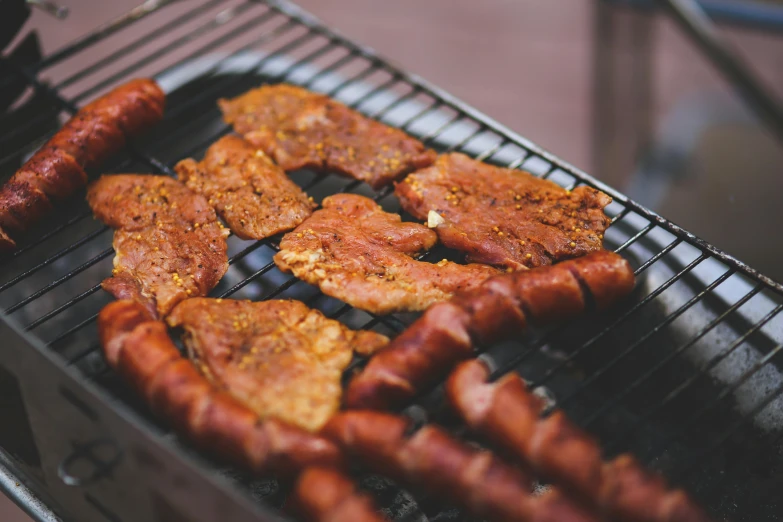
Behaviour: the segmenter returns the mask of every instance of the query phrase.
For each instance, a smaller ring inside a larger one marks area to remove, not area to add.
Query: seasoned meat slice
[[[202,298],[181,302],[168,317],[169,326],[185,328],[184,341],[197,366],[208,379],[245,404],[262,418],[276,418],[312,431],[318,430],[339,408],[342,389],[340,376],[351,360],[354,351],[367,356],[388,343],[388,337],[369,331],[354,331],[297,301],[279,300],[257,302]]]
[[[179,179],[195,192],[204,195],[233,232],[242,239],[262,239],[294,228],[310,215],[315,205],[299,187],[286,176],[285,172],[271,161],[268,156],[239,137],[225,136],[209,147],[202,162],[197,162],[191,159],[180,161],[175,168]]]
[[[393,128],[366,117],[329,97],[287,84],[262,86],[231,100],[222,99],[218,102],[226,122],[233,125],[236,132],[268,154],[285,170],[304,168],[332,171],[366,182],[374,188],[379,188],[416,169],[431,165],[435,159],[435,152],[425,148],[422,143],[398,129]]]
[[[274,260],[279,268],[311,284],[318,285],[325,294],[338,298],[353,306],[378,314],[384,314],[400,311],[421,311],[435,302],[448,299],[457,290],[474,288],[498,271],[486,265],[462,265],[444,260],[436,264],[414,260],[411,256],[434,245],[437,236],[421,224],[402,222],[399,215],[384,212],[381,207],[369,198],[351,194],[341,194],[326,198],[322,203],[323,207],[296,229],[284,236]]]
[[[217,284],[228,268],[226,236],[230,233],[217,220],[216,214],[204,197],[191,191],[181,183],[165,176],[123,174],[102,177],[89,188],[87,199],[96,216],[116,230],[113,244],[115,252],[113,276],[102,283],[103,288],[119,299],[133,299],[140,302],[155,316],[164,316],[180,301],[188,297],[205,295]]]
[[[410,175],[395,188],[404,209],[420,220],[427,219],[444,245],[467,253],[470,260],[513,269],[546,265],[565,259],[579,257],[602,248],[603,233],[611,222],[602,210],[611,202],[610,196],[584,185],[569,192],[556,184],[517,170],[501,168],[477,161],[457,152],[440,156],[435,165]]]

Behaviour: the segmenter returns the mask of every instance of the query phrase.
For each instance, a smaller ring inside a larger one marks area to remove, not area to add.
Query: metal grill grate
[[[630,450],[696,495],[714,514],[738,520],[773,520],[783,515],[783,508],[777,505],[777,487],[781,482],[781,428],[783,424],[783,380],[779,355],[783,348],[783,287],[558,159],[442,91],[384,61],[371,51],[357,46],[284,1],[250,2],[210,0],[197,5],[161,1],[96,30],[26,71],[0,61],[15,76],[21,75],[51,102],[20,125],[10,125],[11,115],[0,116],[0,169],[9,176],[25,158],[56,130],[56,119],[132,76],[154,75],[168,92],[168,107],[163,123],[149,136],[137,142],[106,171],[173,174],[171,168],[181,157],[200,157],[208,145],[231,130],[221,121],[215,99],[235,95],[263,82],[291,82],[328,94],[373,117],[401,128],[440,151],[459,151],[495,164],[528,170],[570,188],[585,184],[609,193],[615,201],[606,209],[614,224],[605,234],[606,244],[634,262],[639,285],[627,307],[543,331],[532,331],[515,342],[484,349],[497,375],[514,370],[553,397],[575,420],[601,438],[608,455]],[[38,227],[18,251],[0,263],[0,310],[84,375],[143,414],[144,409],[105,366],[97,342],[95,315],[110,299],[98,285],[111,270],[111,230],[92,219],[85,203],[78,198]],[[373,328],[393,336],[415,318],[409,313],[379,318],[351,308],[278,271],[271,259],[279,238],[246,242],[229,237],[230,269],[212,295],[258,300],[280,297],[298,298],[355,328]],[[300,171],[291,175],[316,201],[339,190],[369,195],[391,212],[400,209],[389,188],[378,192],[336,176]],[[423,420],[437,421],[461,433],[435,390],[410,406],[406,412]],[[413,501],[376,482],[367,482],[397,516],[411,518]],[[420,508],[434,520],[459,516],[419,497]],[[449,253],[437,248],[425,257],[436,260]]]

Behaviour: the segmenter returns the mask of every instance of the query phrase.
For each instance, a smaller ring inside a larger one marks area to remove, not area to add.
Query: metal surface
[[[0,116],[0,168],[9,176],[53,130],[52,115],[64,116],[116,84],[138,75],[154,75],[168,93],[168,106],[163,123],[104,169],[109,172],[152,172],[171,175],[174,163],[187,156],[200,157],[208,145],[231,130],[222,121],[214,102],[265,82],[292,82],[328,94],[373,117],[411,133],[439,151],[458,150],[494,164],[522,168],[567,187],[586,184],[608,192],[615,200],[606,210],[613,220],[604,241],[634,263],[639,283],[634,295],[618,309],[541,331],[527,332],[514,342],[483,348],[496,376],[513,369],[601,439],[608,455],[629,450],[692,492],[715,514],[739,520],[778,520],[783,512],[776,495],[783,471],[780,437],[783,420],[783,379],[778,360],[783,349],[783,286],[560,160],[443,91],[354,44],[288,2],[180,2],[166,9],[174,17],[159,25],[150,10],[114,21],[28,69],[8,69],[31,85],[47,103],[36,103],[37,112],[16,126],[12,115]],[[0,370],[5,366],[19,389],[20,415],[30,423],[36,452],[0,431],[0,446],[14,445],[21,470],[63,506],[74,520],[191,521],[273,519],[286,493],[272,480],[255,480],[206,460],[176,439],[106,367],[97,342],[95,317],[109,298],[98,285],[111,271],[111,230],[92,219],[84,201],[76,197],[22,241],[19,250],[0,263],[1,332]],[[258,300],[279,297],[297,298],[352,327],[397,334],[416,317],[413,313],[378,317],[351,308],[278,271],[272,261],[279,238],[246,242],[229,237],[230,269],[212,295]],[[407,493],[374,476],[363,480],[391,518],[409,520],[465,519],[458,512],[417,492]],[[301,171],[291,175],[316,201],[337,191],[353,191],[373,197],[391,212],[400,209],[389,188],[374,192],[364,185],[341,177]],[[437,422],[465,437],[436,389],[417,398],[404,412],[421,422]],[[437,246],[425,259],[436,260],[453,254]],[[57,77],[58,67],[72,60],[77,66]],[[101,50],[87,62],[80,53]],[[51,88],[38,81],[42,74],[51,78]]]
[[[62,522],[62,520],[37,496],[35,492],[22,483],[20,478],[16,476],[6,464],[6,459],[0,457],[0,491],[8,497],[36,522]]]

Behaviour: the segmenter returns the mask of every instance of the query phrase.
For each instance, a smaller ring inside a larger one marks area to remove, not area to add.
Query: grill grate
[[[634,262],[639,285],[628,307],[547,330],[530,332],[516,342],[483,349],[497,376],[515,369],[535,387],[541,386],[578,422],[601,438],[608,455],[628,450],[693,492],[714,514],[738,520],[778,519],[783,513],[776,496],[781,479],[781,435],[783,424],[783,377],[781,373],[783,287],[532,144],[435,87],[387,63],[370,50],[355,45],[285,1],[250,2],[209,0],[197,5],[160,2],[109,23],[25,71],[1,61],[0,65],[24,79],[53,103],[21,125],[9,126],[10,116],[0,117],[0,169],[9,176],[20,163],[19,149],[30,155],[55,129],[50,123],[54,113],[70,114],[83,103],[133,76],[154,75],[168,92],[168,104],[163,123],[150,135],[138,141],[106,171],[173,174],[171,168],[181,157],[200,157],[208,145],[231,130],[221,121],[214,101],[265,82],[289,81],[328,94],[371,116],[408,131],[439,151],[460,151],[494,164],[522,168],[570,188],[585,184],[609,193],[615,200],[606,210],[614,222],[605,235],[607,244]],[[144,411],[104,365],[97,341],[95,315],[110,299],[98,286],[111,268],[111,230],[93,219],[84,201],[73,201],[33,232],[19,250],[0,263],[0,310],[84,375],[144,415]],[[378,317],[353,309],[278,271],[272,260],[279,238],[246,242],[229,237],[230,269],[212,295],[260,300],[281,297],[298,298],[355,328],[373,328],[392,336],[416,318],[411,314]],[[340,190],[369,195],[390,211],[400,210],[389,187],[378,192],[336,176],[300,171],[291,175],[316,200]],[[437,421],[462,434],[444,407],[438,389],[409,406],[407,413],[423,420]],[[372,479],[365,483],[397,516],[412,520],[411,499]],[[433,521],[460,516],[419,497],[421,512]],[[437,247],[424,257],[435,260],[451,254]]]

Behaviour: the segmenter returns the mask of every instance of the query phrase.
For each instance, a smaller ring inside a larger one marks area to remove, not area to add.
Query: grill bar
[[[659,361],[644,374],[622,392],[616,396],[612,398],[583,422],[584,426],[588,427],[596,420],[603,415],[610,409],[614,407],[624,398],[639,386],[645,382],[661,368],[680,355],[720,324],[728,317],[760,292],[763,287],[758,284],[755,288],[746,294],[738,301],[703,328],[689,341],[676,349]]]
[[[56,89],[61,90],[85,78],[107,66],[123,58],[137,49],[196,18],[202,14],[207,12],[214,7],[219,6],[224,0],[212,0],[180,15],[181,16],[154,30],[146,33],[123,47],[90,65],[79,70],[54,85]]]
[[[779,344],[763,358],[742,374],[742,376],[733,384],[725,389],[717,396],[700,409],[693,413],[692,417],[678,428],[676,434],[670,436],[647,452],[644,458],[648,463],[656,456],[660,454],[687,428],[691,426],[709,410],[718,404],[726,397],[750,379],[757,371],[763,367],[783,350],[783,344]],[[749,415],[744,419],[744,421],[753,416]]]
[[[76,275],[93,266],[113,253],[113,249],[107,249],[91,259],[75,268],[65,275],[49,284],[22,300],[11,306],[5,310],[5,314],[11,314],[38,298],[56,288]]]
[[[86,236],[48,258],[44,261],[22,273],[0,286],[0,293],[21,281],[31,276],[61,258],[77,249],[108,230],[109,226],[103,226],[100,228],[90,233]],[[6,313],[12,313],[11,309],[6,309]]]
[[[611,333],[621,324],[631,318],[646,305],[670,286],[680,279],[675,276],[646,296],[614,321],[575,350],[555,367],[545,372],[543,376],[532,383],[531,387],[537,387],[544,384],[555,375],[557,371],[563,368],[585,350],[607,335]],[[495,379],[517,367],[539,350],[550,341],[555,332],[551,332],[549,336],[545,336],[532,347],[519,354],[509,362],[499,367],[497,371],[493,372],[492,378]],[[682,241],[677,239],[634,271],[637,276],[649,267],[661,257],[675,248]],[[692,269],[695,263],[687,270],[683,274]]]
[[[150,54],[105,79],[73,98],[74,103],[78,103],[90,97],[111,85],[134,73],[138,70],[171,52],[176,50],[200,37],[207,32],[220,27],[249,10],[252,4],[242,4],[226,9],[217,15],[208,23],[202,25],[194,30],[170,43],[165,47]],[[262,16],[251,20],[242,26],[247,30],[263,20]],[[199,51],[195,51],[191,56],[198,56]],[[229,39],[234,34],[230,33]]]
[[[605,447],[612,448],[624,438],[642,427],[642,423],[674,400],[685,390],[701,377],[706,376],[709,370],[713,368],[733,352],[752,335],[758,331],[778,314],[783,309],[783,305],[778,305],[757,323],[731,344],[729,348],[720,355],[715,357],[697,371],[692,374],[689,378],[674,389],[660,402],[650,409],[639,416],[639,420],[635,424],[629,431],[622,434],[614,440],[609,442]]]
[[[566,404],[608,371],[612,367],[637,348],[653,335],[682,315],[686,311],[699,301],[722,282],[730,275],[728,271],[717,280],[712,283],[689,301],[682,305],[640,338],[637,342],[629,346],[607,364],[596,371],[581,384],[579,388],[569,395],[560,400],[561,405]],[[656,289],[653,293],[655,298],[686,274],[690,272],[708,257],[702,254],[674,276]],[[596,342],[592,340],[582,346],[574,354],[588,346],[592,346]],[[548,373],[540,381],[544,382],[552,375]]]
[[[50,67],[99,42],[106,38],[155,12],[159,9],[179,0],[153,0],[145,2],[140,6],[117,18],[99,27],[46,58],[41,61],[35,69],[37,73],[49,67]]]
[[[124,69],[124,74],[112,76],[111,81],[103,81],[74,97],[75,101],[82,100],[110,85],[120,80],[130,73],[182,46],[188,42],[175,42],[174,47],[166,46],[162,48],[131,66]],[[268,11],[263,14],[242,25],[241,30],[233,31],[200,47],[188,55],[184,60],[193,59],[240,36],[249,30],[275,17],[275,12]],[[201,26],[187,35],[190,41],[199,36],[203,36],[204,31],[208,31],[222,26],[217,16],[210,22]],[[33,120],[24,126],[15,128],[0,137],[0,140],[6,140],[43,121],[43,116],[37,120]],[[263,43],[266,40],[279,36],[281,32],[274,31],[263,35],[247,47]],[[159,76],[168,73],[180,65],[181,61],[158,72],[155,76]],[[286,30],[297,26],[292,20],[285,24]],[[75,108],[72,103],[68,109],[71,113],[75,113]],[[6,162],[10,156],[0,159],[0,165]],[[176,114],[167,113],[165,118],[169,119]],[[0,125],[4,122],[0,118]],[[241,4],[247,6],[252,4]],[[239,54],[241,50],[234,53]],[[198,101],[194,100],[193,105]],[[33,145],[30,143],[25,146]]]
[[[69,308],[100,290],[102,285],[97,284],[89,289],[77,295],[62,305],[47,313],[35,320],[31,322],[24,327],[25,331],[30,331],[63,312]]]
[[[84,219],[90,216],[92,212],[86,211],[73,217],[64,223],[57,226],[51,230],[45,233],[35,240],[19,248],[10,255],[2,262],[0,262],[0,266],[7,264],[12,260],[18,257],[55,236],[64,230]]]

